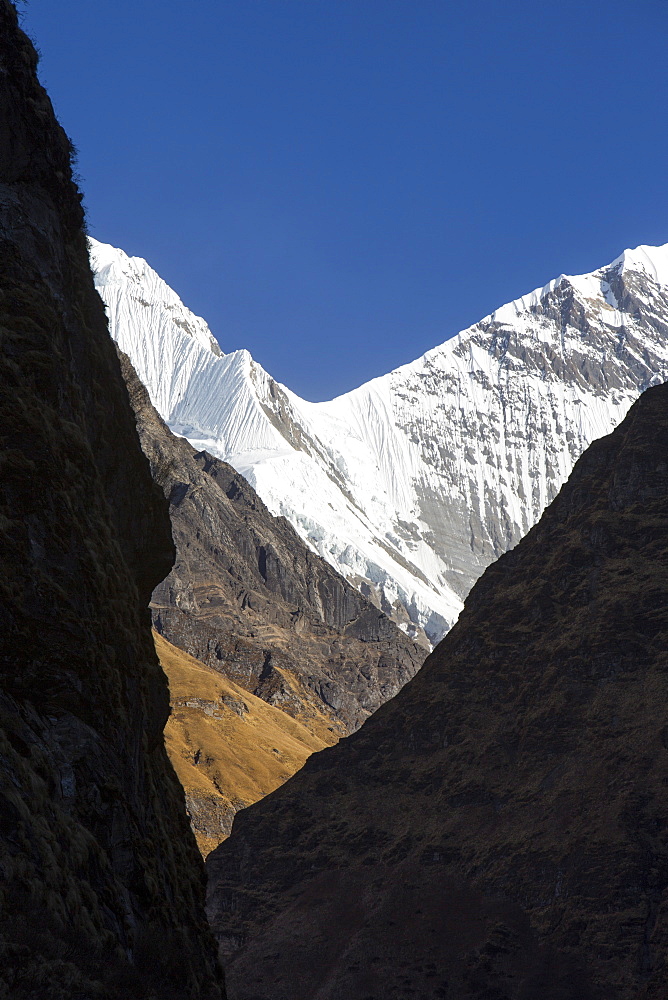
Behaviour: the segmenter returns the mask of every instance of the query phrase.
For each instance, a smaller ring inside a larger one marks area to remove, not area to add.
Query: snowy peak
[[[655,285],[668,285],[668,244],[658,247],[642,245],[625,251],[610,264],[591,273],[576,275],[563,274],[544,285],[504,305],[482,320],[478,326],[490,322],[511,324],[516,317],[540,308],[542,302],[558,289],[565,290],[571,288],[581,301],[597,304],[606,316],[605,310],[617,310],[619,306],[611,287],[615,280],[627,272],[641,274]],[[620,317],[607,315],[611,325],[620,326]]]
[[[286,516],[304,540],[412,635],[436,642],[457,618],[463,598],[487,564],[516,543],[538,519],[590,442],[618,424],[636,397],[650,384],[668,379],[668,247],[638,247],[588,275],[562,276],[502,307],[422,357],[327,403],[308,403],[274,380],[244,351],[222,354],[203,320],[193,316],[147,263],[97,243],[91,248],[97,286],[108,307],[112,334],[130,357],[154,404],[173,431],[233,465],[256,489],[272,513]]]
[[[90,255],[96,286],[106,305],[112,334],[122,350],[130,356],[140,378],[147,388],[154,404],[165,421],[181,435],[207,442],[213,437],[223,449],[236,452],[246,443],[246,433],[256,445],[261,406],[251,388],[250,367],[259,368],[245,349],[224,355],[204,320],[187,309],[176,294],[143,259],[129,256],[119,249],[90,239]],[[226,384],[234,397],[233,411],[216,392],[204,410],[201,399],[193,397],[191,390],[194,381],[199,387],[198,397],[209,385]],[[271,446],[275,445],[275,437],[270,435]]]
[[[154,270],[142,258],[130,257],[122,250],[89,238],[90,257],[97,287],[107,289],[105,300],[114,298],[114,291],[140,308],[130,311],[129,319],[136,315],[147,317],[151,320],[160,319],[163,324],[171,323],[186,335],[218,357],[223,353],[204,320],[185,307],[178,296]]]
[[[658,285],[668,285],[668,244],[657,247],[641,245],[634,249],[626,250],[614,261],[611,267],[617,267],[620,273],[627,271],[643,273]]]

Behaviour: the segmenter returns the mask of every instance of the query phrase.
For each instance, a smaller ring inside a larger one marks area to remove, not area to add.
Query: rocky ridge
[[[222,1000],[224,989],[204,911],[204,873],[186,815],[183,794],[163,747],[163,728],[169,712],[167,686],[153,649],[147,604],[152,590],[170,569],[174,554],[167,511],[141,450],[106,319],[90,271],[79,192],[72,180],[70,145],[37,78],[35,49],[19,28],[13,4],[0,0],[0,499],[0,995],[13,1000],[107,1000],[188,998]]]
[[[501,308],[417,360],[329,402],[310,404],[279,384],[244,351],[221,354],[206,327],[144,261],[94,241],[91,250],[97,286],[108,308],[112,335],[131,358],[158,411],[174,432],[234,466],[252,485],[272,513],[286,516],[307,543],[411,635],[437,642],[457,618],[465,595],[485,567],[525,535],[566,479],[576,459],[591,442],[616,426],[643,389],[668,377],[668,247],[638,247],[591,274],[561,277]]]
[[[210,915],[223,951],[229,952],[229,989],[234,1000],[366,1000],[370,997],[463,1000],[662,1000],[668,971],[668,843],[666,638],[668,627],[668,385],[647,389],[615,432],[591,445],[539,522],[517,546],[487,569],[471,592],[458,622],[410,683],[357,733],[309,759],[302,771],[271,796],[237,816],[230,839],[209,857]]]
[[[164,638],[255,696],[293,717],[316,737],[321,747],[354,730],[415,673],[427,654],[302,541],[286,519],[273,517],[248,483],[234,469],[205,452],[198,452],[184,439],[173,435],[153,407],[127,356],[121,353],[121,366],[136,417],[142,447],[151,464],[152,474],[168,500],[177,557],[169,575],[154,590],[151,602],[154,627]],[[200,817],[199,834],[211,839],[228,832],[233,810],[227,796],[216,813],[209,798],[206,812],[190,801],[191,815]],[[235,808],[250,804],[241,797]]]

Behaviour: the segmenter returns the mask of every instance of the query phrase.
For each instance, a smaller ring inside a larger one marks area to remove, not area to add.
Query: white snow
[[[562,276],[506,305],[422,357],[326,403],[309,403],[272,379],[244,350],[223,355],[203,320],[193,315],[145,261],[91,240],[91,258],[98,288],[107,306],[112,334],[132,360],[155,405],[174,432],[230,463],[249,480],[272,512],[285,516],[308,543],[352,582],[374,587],[386,607],[402,604],[413,622],[436,641],[457,619],[465,592],[486,564],[517,541],[536,521],[590,441],[614,428],[645,385],[668,378],[668,247],[637,247],[590,275]],[[620,310],[617,292],[631,274],[640,282],[639,295],[653,323]],[[587,316],[586,330],[578,321],[583,309]]]
[[[643,245],[624,251],[610,266],[621,265],[622,272],[629,271],[643,272],[659,285],[668,285],[668,244],[657,247]]]

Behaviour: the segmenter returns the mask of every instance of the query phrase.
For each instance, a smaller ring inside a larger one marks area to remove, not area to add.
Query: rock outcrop
[[[155,589],[151,603],[155,630],[165,639],[244,690],[291,717],[314,737],[300,741],[312,750],[335,743],[340,736],[351,732],[416,673],[427,653],[305,545],[286,519],[272,516],[249,484],[231,467],[173,434],[157,413],[126,355],[120,354],[122,369],[136,417],[141,442],[155,478],[169,501],[176,555],[173,571]],[[202,849],[210,849],[228,834],[234,812],[259,798],[260,787],[247,782],[231,795],[231,782],[217,777],[218,790],[201,782],[186,788],[193,825]],[[219,775],[223,759],[221,726],[230,719],[224,712],[218,723],[195,727],[206,742],[195,748]],[[280,768],[260,783],[265,792],[276,787],[275,775],[292,773]],[[306,757],[306,752],[287,756],[297,769]],[[189,780],[194,775],[176,759],[178,773]]]
[[[232,467],[205,452],[196,452],[186,439],[173,435],[151,403],[128,358],[121,354],[121,362],[143,447],[155,479],[169,499],[176,558],[172,572],[154,590],[151,604],[155,629],[169,641],[202,662],[222,672],[244,688],[304,722],[328,742],[359,727],[364,720],[415,674],[427,653],[304,544],[286,519],[272,516],[252,488]]]
[[[13,5],[0,1],[0,468],[0,996],[17,1000],[121,1000],[147,998],[222,998],[222,982],[203,909],[203,869],[186,815],[183,794],[165,753],[162,731],[169,712],[167,685],[153,648],[148,607],[151,591],[170,569],[174,555],[167,511],[141,450],[112,341],[90,271],[80,198],[70,172],[71,147],[36,76],[37,53],[19,28]]]
[[[513,550],[489,567],[469,595],[460,620],[413,680],[357,733],[310,758],[301,772],[265,800],[236,816],[231,838],[209,857],[210,916],[224,951],[233,951],[227,976],[233,1000],[359,1000],[413,997],[453,1000],[663,1000],[668,976],[668,671],[668,385],[647,389],[615,432],[591,445],[539,523]]]

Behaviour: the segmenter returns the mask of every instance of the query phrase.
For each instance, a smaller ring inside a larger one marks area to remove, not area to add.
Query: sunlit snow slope
[[[413,362],[327,403],[308,403],[271,378],[244,350],[223,355],[203,320],[193,315],[145,261],[91,240],[91,257],[98,290],[108,306],[112,335],[130,357],[153,402],[173,431],[233,465],[250,481],[272,512],[286,516],[310,545],[413,635],[436,642],[455,621],[465,595],[486,565],[518,541],[535,522],[568,475],[576,459],[592,440],[611,431],[646,386],[668,379],[668,247],[639,247],[589,275],[563,276],[505,306]]]

